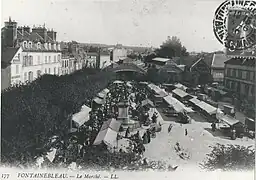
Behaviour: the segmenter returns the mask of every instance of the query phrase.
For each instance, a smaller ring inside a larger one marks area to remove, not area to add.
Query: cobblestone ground
[[[235,144],[247,146],[252,145],[254,146],[254,140],[246,138],[241,139],[231,140],[227,137],[225,137],[219,132],[212,134],[211,129],[211,124],[207,122],[200,122],[192,120],[191,124],[185,124],[181,125],[178,123],[172,121],[168,121],[159,114],[158,120],[162,125],[162,131],[157,134],[156,138],[153,138],[151,142],[145,145],[146,149],[144,156],[149,159],[158,161],[159,160],[164,161],[174,166],[178,164],[179,168],[190,166],[199,167],[199,163],[201,163],[205,160],[207,152],[209,154],[211,150],[209,146],[216,143],[225,144]],[[188,158],[183,160],[179,155],[174,148],[177,142],[180,144],[182,150]],[[170,133],[168,133],[168,128],[170,123],[174,125]],[[185,128],[188,132],[188,136],[185,136]]]

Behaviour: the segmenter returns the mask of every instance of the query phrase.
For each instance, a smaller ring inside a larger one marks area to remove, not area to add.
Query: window
[[[32,48],[32,42],[29,42],[29,48]]]
[[[29,82],[33,81],[33,72],[31,70],[28,74],[28,80]]]
[[[66,62],[64,61],[62,61],[62,67],[65,67],[64,63]]]
[[[60,53],[58,56],[58,61],[60,61]]]
[[[56,67],[54,67],[54,76],[56,73]]]
[[[37,48],[40,49],[41,49],[41,43],[39,41],[37,44]]]
[[[18,59],[20,62],[20,53],[18,53]]]
[[[252,70],[250,73],[250,80],[253,81],[254,79],[254,72]]]
[[[47,74],[47,69],[45,67],[45,74]]]
[[[47,56],[45,56],[45,63],[47,63]]]
[[[48,71],[49,75],[51,72],[51,68],[49,68]]]
[[[38,62],[36,63],[41,64],[40,59],[40,58],[39,54],[37,58]]]
[[[40,77],[41,75],[41,71],[39,70],[37,70],[37,77]]]
[[[25,72],[24,75],[24,81],[27,81],[27,72]]]
[[[16,65],[16,74],[19,74],[19,65]]]
[[[30,55],[29,58],[29,65],[32,66],[33,64],[33,56]]]
[[[245,71],[245,78],[246,80],[250,80],[250,72],[249,71]]]
[[[56,63],[56,55],[54,55],[54,63]]]
[[[51,63],[51,56],[49,56],[48,59],[49,63]]]
[[[23,43],[23,47],[26,48],[27,48],[27,41],[24,41]]]
[[[238,70],[238,76],[241,80],[242,76],[242,70]]]

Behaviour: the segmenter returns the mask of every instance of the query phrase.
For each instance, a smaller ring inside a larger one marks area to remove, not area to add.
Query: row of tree
[[[113,74],[109,72],[105,72],[94,69],[90,69],[86,68],[69,75],[59,76],[45,75],[36,80],[28,85],[21,86],[2,93],[1,120],[2,137],[1,146],[2,150],[1,153],[2,163],[13,163],[18,162],[22,164],[31,162],[38,156],[47,151],[44,147],[48,142],[50,137],[56,135],[60,135],[67,132],[69,124],[68,118],[73,114],[79,111],[82,105],[85,104],[89,105],[92,98],[112,80]]]

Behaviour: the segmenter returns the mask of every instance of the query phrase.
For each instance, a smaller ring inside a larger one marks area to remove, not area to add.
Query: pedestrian
[[[169,134],[172,128],[172,124],[170,124],[168,128],[168,132]]]
[[[186,128],[185,130],[185,136],[189,135],[188,134],[188,132]]]

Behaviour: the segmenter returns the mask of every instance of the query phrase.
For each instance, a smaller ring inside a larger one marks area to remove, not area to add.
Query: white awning
[[[214,107],[208,104],[203,101],[202,101],[198,104],[196,105],[201,108],[201,109],[205,111],[209,114],[212,115],[212,114],[216,114],[217,112],[217,108]]]
[[[175,87],[185,91],[189,88],[179,83],[174,85]]]
[[[72,120],[78,124],[79,126],[79,127],[85,123],[85,122],[89,120],[89,113],[91,110],[91,108],[87,107],[89,106],[83,105],[80,111],[80,112],[77,113],[72,116]]]
[[[169,96],[164,97],[164,99],[170,106],[174,108],[175,111],[180,112],[184,111],[189,112],[194,112],[191,108],[187,107],[181,102],[175,98],[171,97],[173,96],[167,95]]]
[[[98,97],[96,97],[92,100],[95,102],[97,102],[95,103],[102,105],[100,104],[104,104],[104,100]]]
[[[195,105],[199,104],[201,101],[196,98],[191,98],[193,99],[188,100]]]
[[[109,121],[105,121],[101,127],[101,130],[99,131],[102,131],[108,128],[109,128],[115,131],[119,132],[119,129],[121,125],[121,122],[117,121],[116,119],[112,118],[112,119],[107,120]]]
[[[189,94],[182,90],[178,88],[175,89],[171,92],[177,95],[182,98],[188,95],[189,95]]]
[[[225,116],[222,116],[218,119],[221,121],[229,125],[229,126],[233,126],[235,124],[239,123],[240,121],[234,118],[227,115],[223,115]]]
[[[47,153],[46,157],[50,160],[51,163],[54,159],[57,151],[58,150],[54,148],[52,149],[51,150],[51,151]]]
[[[105,144],[110,146],[112,147],[116,146],[117,142],[117,134],[119,134],[115,131],[109,128],[108,128],[104,130],[99,132],[93,144],[94,145],[98,145],[102,143],[106,143]]]
[[[122,84],[124,82],[122,81],[117,80],[112,83],[116,84]]]

